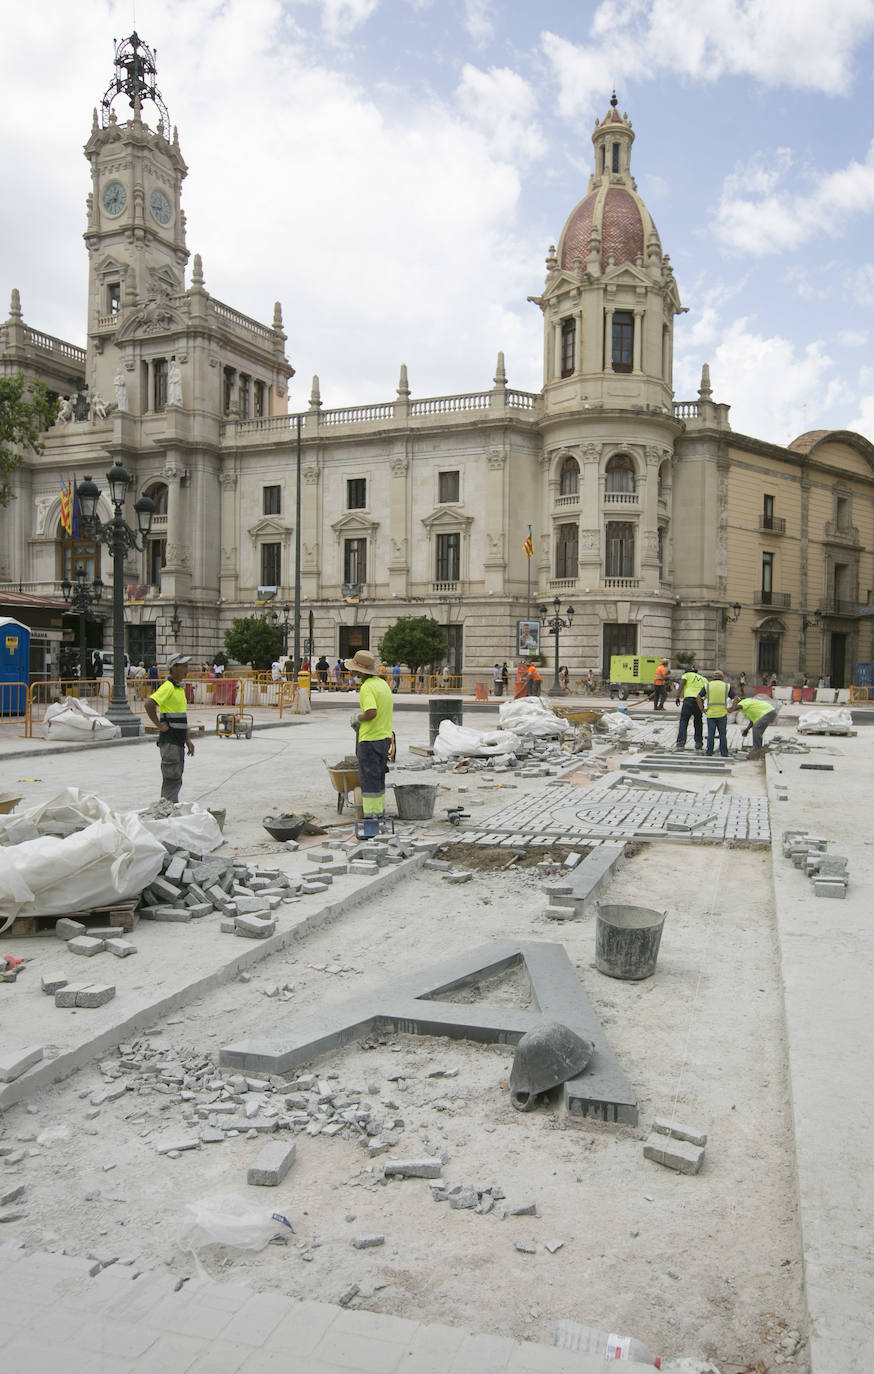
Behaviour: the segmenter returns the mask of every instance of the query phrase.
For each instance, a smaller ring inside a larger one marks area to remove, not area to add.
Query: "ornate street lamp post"
[[[124,520],[123,509],[127,490],[133,478],[117,460],[106,476],[113,508],[113,519],[105,525],[99,524],[96,514],[100,491],[89,475],[78,488],[81,514],[84,522],[98,539],[110,550],[113,562],[113,691],[107,715],[112,722],[119,725],[122,736],[138,735],[141,730],[140,722],[134,715],[127,702],[125,676],[124,611],[124,558],[129,549],[142,550],[151,528],[155,502],[143,495],[133,504],[138,528],[132,529]]]
[[[287,656],[288,650],[288,644],[289,632],[291,625],[291,608],[288,602],[282,604],[283,616],[281,622],[278,613],[275,609],[271,614],[270,620],[272,627],[276,629],[282,628],[284,652]]]
[[[104,584],[98,576],[90,586],[85,582],[85,569],[81,564],[76,567],[75,583],[64,577],[61,584],[64,600],[79,617],[79,644],[80,678],[83,681],[90,677],[90,665],[86,648],[85,627],[86,617],[93,607],[100,602]]]
[[[562,696],[563,692],[559,680],[559,643],[561,630],[570,628],[572,624],[574,615],[574,609],[570,604],[566,608],[562,618],[560,598],[556,595],[553,601],[553,615],[549,616],[546,604],[542,605],[537,609],[542,624],[551,631],[554,637],[554,681],[547,695],[552,696]]]

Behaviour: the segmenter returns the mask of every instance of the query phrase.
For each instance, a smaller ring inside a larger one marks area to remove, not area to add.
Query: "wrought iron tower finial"
[[[106,91],[101,103],[101,121],[104,128],[110,122],[111,108],[117,96],[125,95],[134,111],[134,119],[139,121],[142,104],[149,100],[158,110],[165,137],[170,128],[169,114],[157,86],[156,53],[144,44],[135,30],[129,38],[116,42],[114,60],[115,74]]]

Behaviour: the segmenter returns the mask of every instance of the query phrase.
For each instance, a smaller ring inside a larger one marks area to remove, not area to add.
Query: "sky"
[[[84,345],[88,263],[82,237],[90,173],[82,151],[97,106],[113,75],[113,42],[135,30],[157,53],[158,83],[190,171],[182,189],[190,250],[203,258],[206,288],[218,299],[269,324],[280,300],[293,367],[289,408],[305,409],[316,373],[326,408],[392,399],[403,362],[414,398],[489,389],[501,349],[511,387],[536,392],[542,384],[542,315],[527,298],[543,290],[546,253],[586,189],[593,162],[591,134],[614,89],[636,132],[631,169],[671,259],[686,312],[675,321],[675,399],[696,399],[702,363],[709,362],[715,400],[729,404],[732,428],[782,445],[809,428],[853,429],[874,440],[874,100],[874,0],[593,0],[195,0],[0,0],[0,132],[4,154],[4,203],[0,226],[0,312],[17,286],[28,325]],[[122,97],[115,106],[122,121],[130,112]]]

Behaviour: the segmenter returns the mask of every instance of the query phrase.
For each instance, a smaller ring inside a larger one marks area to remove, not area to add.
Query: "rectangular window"
[[[362,478],[347,480],[347,509],[365,509],[367,504],[366,490],[367,484],[366,479]]]
[[[567,318],[561,321],[561,349],[560,372],[561,377],[567,377],[573,374],[575,370],[575,347],[576,321],[572,318]]]
[[[153,587],[160,587],[161,571],[166,561],[166,540],[149,540],[147,544],[147,576],[149,585]]]
[[[764,494],[763,499],[763,519],[762,523],[764,529],[773,529],[775,499],[773,495]]]
[[[564,579],[576,579],[578,571],[578,525],[574,523],[560,525],[557,530],[555,576]]]
[[[108,314],[111,316],[117,315],[120,309],[121,295],[121,287],[119,282],[109,283],[107,290],[107,300]]]
[[[235,390],[236,374],[235,369],[226,366],[223,370],[223,384],[222,403],[223,413],[226,415],[230,413],[233,407],[235,398]]]
[[[249,417],[250,393],[250,378],[242,373],[239,380],[239,404],[240,418],[246,421]]]
[[[265,400],[265,384],[260,381],[255,381],[254,385],[253,400],[253,414],[254,418],[260,418],[264,416],[265,410],[264,404]]]
[[[439,582],[454,582],[459,580],[460,574],[460,532],[437,534],[435,580]]]
[[[367,543],[366,538],[345,539],[344,548],[344,583],[353,585],[366,583],[367,578]]]
[[[438,475],[438,503],[458,503],[460,499],[460,471],[441,471]]]
[[[634,562],[634,525],[627,522],[608,522],[606,528],[606,549],[605,574],[607,578],[631,578],[635,577]]]
[[[757,671],[760,676],[767,677],[775,673],[779,674],[780,648],[780,635],[759,634],[757,642]]]
[[[773,591],[773,580],[774,556],[772,552],[765,552],[762,556],[762,567],[761,588],[762,602],[765,604],[770,604],[772,599]]]
[[[166,407],[167,395],[168,365],[166,360],[158,359],[153,362],[153,409],[157,412],[163,411]]]
[[[621,311],[615,311],[612,317],[612,370],[619,372],[631,372],[633,363],[633,316],[631,312]]]
[[[270,485],[263,488],[263,515],[279,515],[281,512],[281,485]]]
[[[619,161],[620,147],[619,143],[612,143],[612,173],[619,173]]]
[[[850,505],[849,498],[841,496],[836,496],[835,501],[835,525],[837,530],[844,531],[850,529]]]
[[[277,542],[261,544],[261,574],[260,587],[277,587],[281,585],[281,544]]]

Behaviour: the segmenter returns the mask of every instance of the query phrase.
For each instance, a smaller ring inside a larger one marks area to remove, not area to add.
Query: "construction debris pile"
[[[826,854],[827,840],[823,837],[810,835],[805,829],[794,828],[783,831],[783,854],[812,879],[814,894],[818,897],[844,899],[847,892],[849,877],[846,857]]]

